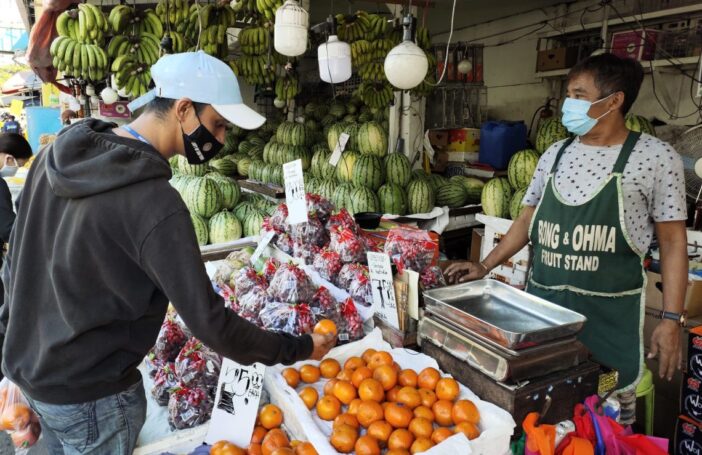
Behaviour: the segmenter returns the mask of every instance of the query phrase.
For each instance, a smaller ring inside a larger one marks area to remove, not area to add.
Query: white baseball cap
[[[258,129],[267,119],[243,103],[237,78],[230,67],[222,61],[201,51],[187,52],[162,56],[151,68],[151,76],[155,84],[154,88],[145,94],[131,102],[128,107],[132,112],[144,106],[157,97],[173,99],[187,98],[192,101],[209,105],[223,117],[230,122],[244,129]]]

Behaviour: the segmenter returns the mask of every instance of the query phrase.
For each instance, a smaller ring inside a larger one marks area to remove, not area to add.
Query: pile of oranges
[[[334,359],[324,359],[318,367],[310,364],[303,365],[300,369],[286,368],[281,372],[289,386],[299,390],[299,396],[308,408],[315,411],[320,419],[334,423],[330,443],[340,453],[355,453],[359,455],[397,455],[421,453],[457,433],[462,432],[470,439],[476,439],[480,434],[479,426],[480,414],[474,403],[469,400],[459,399],[459,385],[453,378],[443,377],[436,368],[427,368],[418,373],[411,369],[402,369],[388,352],[369,349],[360,357],[351,357],[342,365]],[[311,385],[323,379],[327,379],[322,396]]]
[[[210,455],[319,455],[311,442],[290,441],[285,432],[280,428],[284,420],[283,413],[278,407],[269,403],[260,410],[248,449],[242,449],[227,441],[220,441],[214,444],[210,450]]]

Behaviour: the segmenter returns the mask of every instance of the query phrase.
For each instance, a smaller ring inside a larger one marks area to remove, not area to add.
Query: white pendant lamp
[[[318,59],[320,78],[325,82],[335,84],[344,82],[350,79],[352,74],[352,68],[351,49],[349,44],[339,40],[337,35],[331,35],[326,42],[320,45],[318,49]]]
[[[290,57],[295,57],[304,54],[307,48],[309,20],[309,13],[299,5],[297,1],[293,0],[286,0],[284,4],[276,11],[276,16],[274,30],[274,47],[276,51],[283,55]]]
[[[428,61],[426,55],[423,50],[414,43],[413,34],[416,23],[416,19],[411,15],[406,15],[403,21],[404,33],[403,38],[403,42],[392,49],[385,58],[384,67],[385,73],[388,80],[394,87],[404,90],[408,90],[416,87],[425,79],[428,69]]]

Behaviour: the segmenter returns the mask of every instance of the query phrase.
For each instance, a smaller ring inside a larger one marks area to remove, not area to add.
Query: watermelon
[[[329,151],[334,151],[339,144],[341,134],[346,132],[348,125],[344,123],[336,123],[330,127],[327,133],[327,143]],[[354,149],[350,145],[350,137],[349,140],[346,144],[345,148]]]
[[[407,156],[401,153],[391,153],[385,157],[384,163],[386,174],[386,179],[388,183],[396,184],[404,188],[408,184],[412,174],[410,161]]]
[[[232,130],[228,130],[226,135],[224,144],[223,151],[227,154],[233,153],[237,151],[238,143],[238,138],[234,135]]]
[[[335,122],[336,122],[337,118],[331,115],[327,115],[323,117],[322,117],[320,121],[321,124],[323,128],[328,128],[332,126]]]
[[[469,203],[479,203],[481,198],[482,190],[484,186],[484,182],[478,179],[473,177],[469,177],[461,175],[457,175],[450,178],[450,182],[458,182],[465,188],[467,197],[466,202]]]
[[[254,132],[249,137],[248,135],[247,140],[252,146],[257,147],[261,147],[261,149],[264,145],[265,147],[266,141],[256,133]]]
[[[251,163],[253,161],[249,158],[247,157],[245,158],[241,158],[237,164],[238,171],[240,175],[247,177],[249,176],[249,172]]]
[[[527,149],[515,153],[510,160],[508,166],[508,180],[514,189],[521,189],[527,187],[530,183],[536,169],[539,159],[539,153],[535,150]]]
[[[203,177],[207,173],[208,169],[208,164],[190,164],[185,157],[178,155],[178,170],[183,174]]]
[[[337,187],[337,183],[332,180],[322,180],[317,189],[317,194],[318,194],[329,200],[331,200]]]
[[[312,194],[319,194],[319,189],[321,182],[323,181],[315,177],[312,177],[308,175],[304,175],[305,192]]]
[[[352,214],[366,212],[378,212],[380,209],[380,204],[376,193],[369,188],[356,186],[350,193],[349,200],[350,206],[346,208]]]
[[[387,183],[378,190],[378,197],[380,205],[380,211],[385,214],[400,215],[405,215],[407,212],[407,197],[402,186],[391,183]]]
[[[437,191],[444,186],[449,184],[449,179],[439,174],[431,173],[428,178],[431,186],[434,191],[435,195]]]
[[[539,154],[543,154],[552,144],[569,137],[569,133],[558,118],[554,117],[551,117],[544,120],[540,125],[537,132],[535,148]]]
[[[333,116],[338,119],[343,118],[346,114],[346,108],[344,104],[340,102],[335,102],[330,106],[329,111],[329,115]]]
[[[433,209],[435,200],[433,188],[428,180],[418,179],[410,181],[407,187],[408,209],[410,214],[426,213],[431,211]]]
[[[325,149],[321,150],[318,149],[313,155],[311,163],[311,174],[320,179],[328,180],[333,178],[335,173],[335,167],[328,162],[332,153]]]
[[[411,180],[414,179],[427,179],[429,178],[429,174],[428,174],[422,169],[416,169],[412,171],[411,176]]]
[[[209,173],[204,177],[211,179],[216,182],[222,195],[222,206],[226,209],[231,209],[235,207],[240,199],[241,191],[238,182],[231,178],[214,173]]]
[[[264,217],[262,213],[257,209],[247,215],[243,225],[243,232],[245,237],[251,237],[249,236],[259,235],[261,229],[264,221]]]
[[[369,188],[374,191],[377,191],[384,182],[385,178],[384,168],[379,157],[372,155],[360,155],[354,164],[352,175],[352,181],[355,186],[363,186]]]
[[[264,177],[263,173],[266,165],[262,160],[252,160],[249,169],[249,178],[258,181],[262,182]]]
[[[436,204],[439,206],[447,206],[450,208],[462,207],[466,203],[467,195],[465,188],[459,183],[453,183],[449,182],[449,183],[439,188],[436,193]]]
[[[209,166],[216,171],[223,175],[228,176],[235,175],[237,172],[237,165],[232,161],[228,159],[220,159],[216,160],[209,161]]]
[[[629,113],[625,118],[625,124],[628,129],[632,131],[645,133],[652,136],[656,136],[655,130],[653,126],[649,120],[642,116],[637,115]]]
[[[188,184],[184,192],[184,200],[190,211],[205,218],[209,218],[222,209],[223,199],[222,194],[217,184],[212,179],[204,178],[197,178]]]
[[[249,151],[254,147],[249,141],[245,140],[239,143],[238,148],[238,152],[241,153],[246,154],[247,156],[249,155]]]
[[[346,208],[350,207],[350,195],[354,188],[350,183],[342,183],[337,185],[332,195],[331,200],[337,209]]]
[[[264,183],[272,183],[272,177],[273,167],[277,165],[269,164],[265,164],[262,168],[260,175],[260,181]]]
[[[242,237],[242,227],[240,222],[232,212],[225,210],[214,215],[209,222],[209,238],[211,243],[215,244],[234,241]]]
[[[516,220],[520,214],[524,207],[522,203],[528,189],[529,188],[523,188],[516,191],[511,199],[509,210],[511,219]]]
[[[198,245],[202,246],[207,244],[209,240],[209,232],[208,221],[204,218],[198,215],[191,213],[190,215],[196,235],[197,239]]]
[[[272,165],[273,169],[271,173],[271,183],[281,186],[284,186],[284,180],[283,169],[282,165]]]
[[[489,180],[485,185],[482,192],[481,201],[484,213],[487,215],[501,218],[505,218],[509,216],[510,204],[513,190],[507,178],[502,177]]]
[[[245,201],[238,204],[235,208],[233,212],[239,221],[243,224],[250,214],[257,210],[256,206],[253,202],[249,201]]]
[[[388,144],[388,139],[387,134],[381,125],[376,122],[365,122],[358,131],[357,140],[359,151],[363,154],[369,154],[383,157],[387,154]]]
[[[338,181],[343,182],[351,182],[353,175],[353,170],[356,162],[359,155],[353,151],[348,150],[344,151],[336,166],[336,177]]]

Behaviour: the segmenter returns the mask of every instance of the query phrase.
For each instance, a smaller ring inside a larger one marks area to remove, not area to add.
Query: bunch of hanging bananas
[[[231,5],[233,10],[236,14],[237,18],[243,22],[249,22],[250,19],[254,19],[258,14],[256,4],[256,0],[232,0]]]
[[[109,31],[109,25],[105,17],[102,12],[97,6],[86,3],[80,3],[78,8],[63,12],[57,17],[56,24],[57,31],[59,36],[69,37],[82,43],[102,46],[105,33]]]
[[[341,14],[337,14],[336,18],[338,25],[337,31],[339,39],[347,42],[351,42],[359,40],[374,40],[388,33],[391,29],[389,22],[377,14],[371,14],[362,10],[351,16]]]
[[[262,26],[247,26],[239,32],[238,39],[242,52],[249,55],[259,55],[267,53],[269,48],[270,42],[269,33],[267,28]]]
[[[429,34],[428,27],[419,26],[417,30],[416,37],[417,45],[426,51],[430,50],[432,46],[431,40]]]
[[[352,66],[357,69],[370,62],[371,58],[372,46],[370,42],[364,39],[355,41],[350,44],[352,57]]]
[[[187,25],[185,31],[185,36],[191,44],[197,44],[199,39],[200,48],[209,54],[224,59],[228,56],[228,51],[227,29],[236,25],[236,15],[233,9],[227,4],[208,4],[201,6],[197,4],[193,4],[190,8],[190,13]]]
[[[230,60],[228,63],[230,67],[236,76],[238,77],[240,73],[238,65],[236,61],[234,60]]]
[[[256,0],[256,8],[260,14],[264,16],[267,20],[271,21],[275,21],[275,14],[277,9],[283,5],[284,0]]]
[[[394,97],[392,86],[387,82],[383,82],[363,81],[356,90],[354,94],[360,98],[369,108],[384,108],[388,106]]]
[[[155,11],[161,22],[164,29],[170,30],[172,28],[176,31],[181,34],[185,33],[186,28],[189,22],[188,19],[190,15],[190,7],[187,0],[159,0],[156,6]],[[170,27],[166,26],[170,23]]]
[[[166,31],[163,36],[168,36],[171,38],[172,48],[172,52],[177,53],[186,52],[189,48],[189,44],[186,40],[184,36],[180,33],[176,31]]]
[[[236,63],[240,74],[249,84],[268,85],[272,84],[276,77],[275,70],[276,63],[266,55],[254,56],[243,54]]]
[[[384,63],[381,61],[371,61],[361,67],[358,71],[358,75],[365,81],[372,81],[381,82],[386,80],[386,76],[384,70]]]
[[[95,44],[80,42],[68,36],[59,36],[53,40],[50,49],[53,60],[53,66],[62,72],[77,78],[79,77],[87,80],[96,81],[104,79],[107,75],[108,66],[108,57],[104,50],[99,46]]]
[[[301,91],[301,83],[295,75],[286,72],[284,76],[277,78],[275,86],[275,93],[277,98],[285,101],[294,99]]]
[[[132,54],[121,54],[112,63],[111,70],[115,77],[115,82],[118,88],[125,90],[130,95],[136,97],[140,96],[147,92],[151,80],[150,67],[146,64],[138,62]]]
[[[115,35],[107,46],[107,54],[110,58],[114,59],[121,55],[131,55],[139,62],[151,66],[160,58],[160,42],[156,35],[146,32],[144,32],[137,36]]]

